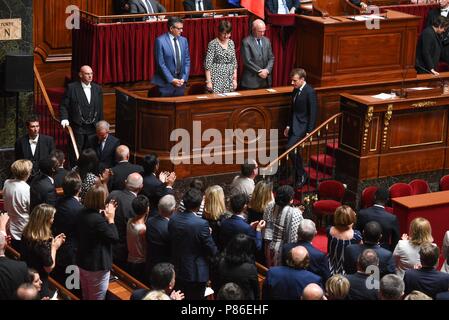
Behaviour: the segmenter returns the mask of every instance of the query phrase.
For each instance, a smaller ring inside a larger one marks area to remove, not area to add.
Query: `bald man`
[[[79,80],[69,84],[66,90],[60,106],[61,125],[64,128],[70,125],[73,130],[77,147],[80,152],[88,146],[88,137],[96,133],[95,124],[104,118],[103,111],[103,95],[101,86],[92,82],[93,78],[93,72],[90,66],[85,65],[80,68],[79,76]],[[76,161],[75,154],[72,147],[69,150],[69,161],[71,166],[74,166]]]
[[[108,187],[110,191],[117,190],[123,190],[125,187],[125,181],[131,173],[138,173],[143,175],[144,171],[143,167],[139,165],[132,164],[129,162],[130,152],[129,148],[125,145],[120,145],[116,148],[116,152],[115,154],[117,165],[112,168],[112,176],[109,181],[110,183]]]
[[[290,250],[287,255],[287,266],[278,266],[270,268],[267,273],[263,286],[263,300],[298,300],[302,295],[304,288],[311,283],[322,285],[321,278],[313,273],[306,270],[309,264],[309,255],[307,249],[302,246],[297,246]]]
[[[269,88],[272,84],[272,72],[274,61],[274,57],[270,41],[267,37],[264,36],[266,29],[265,23],[262,20],[258,19],[252,22],[252,35],[249,36],[243,39],[242,44],[243,74],[242,73],[241,88],[244,89],[252,89]]]
[[[327,300],[325,296],[324,295],[323,289],[318,284],[314,283],[310,283],[304,288],[303,293],[301,297],[301,300]]]

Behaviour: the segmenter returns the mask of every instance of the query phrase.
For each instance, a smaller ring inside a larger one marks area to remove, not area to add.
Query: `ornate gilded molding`
[[[436,104],[436,102],[434,101],[424,101],[416,103],[415,103],[410,106],[417,108],[428,107],[435,106]]]
[[[371,107],[368,107],[368,110],[365,116],[364,128],[363,141],[362,146],[362,150],[365,151],[367,142],[368,133],[371,121],[372,121],[373,115],[373,106],[369,106]]]
[[[392,117],[393,109],[393,104],[389,104],[386,112],[384,118],[383,139],[382,137],[382,148],[385,148],[387,140],[389,123]]]

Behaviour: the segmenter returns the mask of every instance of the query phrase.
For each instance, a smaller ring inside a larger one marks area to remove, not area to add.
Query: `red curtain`
[[[379,7],[381,11],[381,12],[385,12],[387,10],[393,10],[413,15],[420,16],[421,18],[417,35],[419,36],[419,35],[425,27],[426,19],[429,11],[433,9],[433,8],[437,8],[440,6],[437,4],[412,4],[408,5],[381,6]]]
[[[91,66],[93,70],[95,81],[100,84],[133,82],[147,80],[151,80],[155,70],[154,55],[154,42],[157,37],[167,31],[167,23],[163,21],[157,22],[140,22],[105,24],[94,24],[82,18],[79,29],[73,31],[72,61],[72,73],[75,77],[80,67],[86,64]],[[229,20],[233,25],[232,38],[236,46],[236,51],[240,74],[242,69],[240,52],[242,39],[249,34],[249,23],[248,16],[193,19],[185,19],[183,35],[188,39],[191,58],[191,76],[204,75],[204,59],[208,43],[217,35],[218,25],[221,20]],[[267,32],[267,36],[271,40],[275,57],[275,66],[273,72],[273,86],[280,86],[288,83],[288,74],[294,63],[295,47],[294,28],[271,27]]]

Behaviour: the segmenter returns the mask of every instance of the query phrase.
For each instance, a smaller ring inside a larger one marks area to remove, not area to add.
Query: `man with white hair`
[[[130,150],[126,145],[120,145],[116,148],[115,157],[116,157],[117,165],[112,168],[112,176],[110,180],[109,191],[118,190],[123,190],[125,187],[125,181],[131,173],[140,173],[143,177],[144,170],[142,166],[133,164],[129,162]]]
[[[125,266],[128,254],[126,238],[126,227],[129,219],[133,218],[135,215],[134,211],[132,207],[132,202],[137,196],[143,187],[143,177],[138,173],[130,173],[125,181],[125,190],[115,190],[110,193],[108,200],[114,199],[117,203],[117,208],[115,214],[115,224],[117,228],[119,236],[119,242],[114,245],[113,250],[113,260],[115,264]]]
[[[0,300],[10,300],[15,299],[16,291],[20,285],[28,280],[28,269],[26,263],[22,261],[18,261],[10,259],[5,256],[5,248],[7,244],[6,233],[6,227],[9,217],[7,213],[0,213]]]
[[[310,283],[304,288],[303,293],[301,297],[301,300],[327,300],[325,296],[324,297],[324,292],[323,290],[318,284],[314,283]]]
[[[120,145],[120,140],[109,133],[110,127],[109,122],[102,120],[96,123],[96,134],[89,136],[88,142],[88,146],[93,149],[94,149],[96,153],[99,160],[100,172],[105,168],[112,168],[116,164],[115,159],[116,148]]]
[[[295,243],[289,243],[284,245],[282,250],[283,260],[284,265],[286,260],[288,252],[293,248],[297,246],[302,246],[307,249],[310,258],[308,270],[318,275],[323,279],[323,284],[330,277],[330,273],[328,259],[326,255],[317,248],[313,246],[312,242],[317,233],[315,224],[312,220],[308,219],[303,219],[300,223],[298,227],[298,241]]]

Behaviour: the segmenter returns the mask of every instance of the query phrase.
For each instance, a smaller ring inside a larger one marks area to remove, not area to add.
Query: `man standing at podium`
[[[315,127],[315,125],[317,114],[317,99],[314,89],[305,81],[306,75],[305,69],[300,68],[292,70],[290,74],[291,78],[291,85],[293,86],[292,101],[292,110],[290,120],[288,125],[284,130],[284,136],[288,138],[286,149],[288,149],[294,145],[307,135],[311,133]],[[300,150],[295,154],[293,150],[290,154],[294,166],[296,187],[301,187],[307,182],[307,175],[303,167],[303,160],[300,153]]]
[[[156,71],[152,83],[158,86],[159,92],[162,97],[175,96],[183,96],[184,92],[189,75],[190,69],[190,58],[187,38],[181,36],[183,28],[183,20],[178,17],[168,17],[168,32],[158,37],[155,42],[155,51]]]

